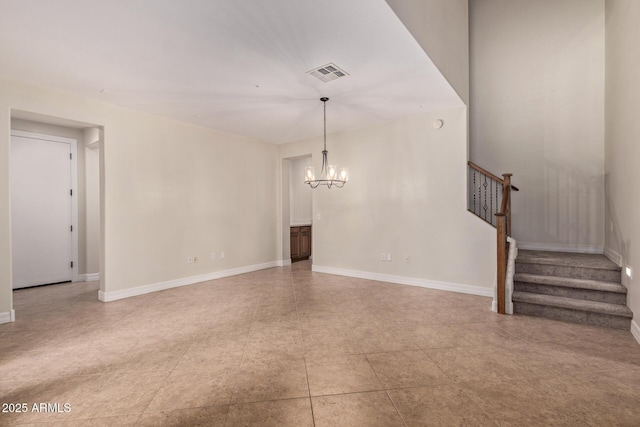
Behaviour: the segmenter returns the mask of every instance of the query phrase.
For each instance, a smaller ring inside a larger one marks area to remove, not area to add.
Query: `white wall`
[[[312,191],[310,187],[304,183],[304,176],[305,168],[311,161],[311,157],[303,157],[289,160],[289,178],[290,186],[289,190],[290,196],[289,200],[290,206],[290,225],[304,225],[312,223]]]
[[[418,42],[464,102],[468,105],[469,99],[469,48],[468,25],[468,0],[385,0]]]
[[[495,276],[495,229],[466,211],[467,116],[465,107],[429,113],[365,129],[328,135],[327,144],[330,162],[350,168],[350,179],[343,189],[319,188],[313,191],[313,240],[314,268],[343,274],[388,275],[397,280],[430,286],[452,285],[454,289],[490,295]],[[322,137],[279,146],[281,159],[313,152],[313,166],[321,168]],[[382,251],[392,253],[392,262],[380,261]],[[438,130],[431,126],[436,119],[444,120],[444,126]],[[411,256],[411,263],[402,262],[405,255]]]
[[[0,80],[0,166],[0,232],[0,313],[11,311],[10,232],[8,164],[11,109],[76,120],[91,126],[104,126],[104,142],[101,152],[103,189],[101,209],[104,248],[102,253],[101,290],[107,293],[224,270],[277,261],[276,247],[276,146],[178,122],[139,112],[14,82]],[[226,251],[226,259],[210,262],[211,251]],[[186,264],[187,256],[199,256],[198,264]]]
[[[533,247],[601,251],[604,241],[604,0],[471,0],[469,4],[471,65],[470,142],[470,160],[495,173],[513,172],[513,183],[522,190],[513,196],[513,233],[519,243]]]
[[[640,286],[637,278],[640,277],[640,251],[636,245],[640,245],[640,207],[638,196],[640,185],[640,126],[638,102],[640,98],[640,83],[638,79],[640,72],[640,2],[633,0],[607,0],[606,5],[606,188],[606,248],[611,256],[619,258],[623,266],[631,266],[634,275],[633,279],[623,274],[623,282],[628,288],[627,302],[629,307],[636,315],[640,314]],[[633,330],[640,341],[638,324],[634,322]]]

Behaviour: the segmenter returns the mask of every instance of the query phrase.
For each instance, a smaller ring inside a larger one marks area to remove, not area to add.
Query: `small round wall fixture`
[[[435,129],[439,129],[443,127],[444,123],[443,121],[444,120],[438,119],[433,122],[433,126]]]

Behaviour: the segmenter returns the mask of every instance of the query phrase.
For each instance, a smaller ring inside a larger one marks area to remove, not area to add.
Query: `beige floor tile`
[[[389,395],[408,426],[498,426],[494,421],[458,387],[451,385],[439,385],[431,387],[423,387],[389,391]]]
[[[352,426],[383,427],[404,426],[402,419],[385,392],[369,392],[365,393],[358,393],[316,397],[312,397],[313,411],[316,427],[331,426]]]
[[[544,380],[536,381],[521,380],[517,381],[490,381],[486,381],[460,384],[459,387],[491,417],[501,425],[561,425],[565,426],[578,425],[585,425],[584,419],[579,416],[567,402],[569,396],[565,393],[559,392],[552,394],[545,392]],[[584,386],[579,383],[573,383],[572,390],[585,390]]]
[[[277,359],[275,360],[286,359],[303,359],[304,353],[302,339],[299,332],[286,336],[265,336],[250,338],[245,349],[244,357],[248,359],[257,360],[261,359],[266,360]]]
[[[512,379],[517,378],[520,372],[517,365],[511,364],[507,365],[503,364],[498,355],[499,350],[488,347],[477,348],[475,347],[457,347],[459,348],[444,349],[423,350],[428,357],[450,378],[455,382],[498,378],[501,379]]]
[[[311,359],[307,359],[307,371],[310,391],[312,396],[359,392],[367,391],[380,390],[383,388],[366,358],[364,355],[355,355],[351,356],[342,356],[327,358]]]
[[[154,412],[186,408],[225,405],[230,403],[233,395],[234,379],[237,372],[237,367],[232,365],[220,365],[213,364],[205,366],[192,365],[184,369],[175,368],[153,396],[146,410]]]
[[[439,369],[437,365],[433,362],[423,353],[419,351],[410,351],[406,352],[397,352],[370,354],[366,356],[385,389],[423,386],[428,385],[450,383],[450,378]]]
[[[314,426],[309,397],[302,399],[294,399],[260,402],[232,405],[229,410],[226,420],[225,427],[246,426],[283,427],[309,427]]]
[[[345,331],[343,332],[312,334],[303,335],[304,351],[305,356],[312,359],[333,356],[357,354],[363,353],[359,342],[359,338]]]
[[[304,360],[299,358],[298,360],[245,360],[235,377],[233,403],[236,403],[308,397],[309,391],[306,374]]]
[[[526,316],[499,316],[489,310],[490,298],[310,272],[310,262],[301,262],[285,268],[275,268],[106,303],[97,301],[98,283],[77,283],[14,291],[17,322],[0,325],[0,394],[5,399],[30,402],[70,402],[73,411],[63,414],[0,414],[0,424],[56,423],[60,425],[126,425],[136,422],[144,411],[144,424],[192,424],[210,418],[219,422],[229,404],[227,419],[230,425],[270,423],[299,425],[312,424],[309,390],[318,411],[315,423],[375,423],[365,411],[379,411],[380,419],[392,424],[397,421],[382,390],[387,388],[408,425],[443,424],[482,425],[494,422],[504,425],[637,425],[640,418],[640,347],[629,331],[620,331]]]
[[[228,406],[211,406],[213,407],[194,408],[178,409],[170,411],[152,412],[145,412],[139,419],[136,425],[142,427],[169,426],[199,427],[212,426],[223,426],[228,412]]]
[[[131,427],[137,425],[137,421],[140,416],[138,413],[134,415],[115,416],[86,419],[70,419],[58,421],[29,424],[20,424],[21,427],[86,427]]]
[[[88,383],[99,380],[99,376],[75,376],[77,377],[38,379],[34,379],[23,381],[14,381],[0,382],[0,403],[27,403],[27,412],[0,413],[0,425],[8,425],[33,422],[49,422],[81,416],[82,414],[76,405],[79,397]],[[33,405],[46,402],[63,404],[68,403],[72,405],[70,413],[45,412],[33,411]]]
[[[153,397],[166,381],[168,373],[164,371],[147,371],[139,373],[113,373],[103,374],[94,380],[86,382],[71,402],[72,408],[71,415],[83,418],[93,418],[117,415],[141,414],[149,404]]]

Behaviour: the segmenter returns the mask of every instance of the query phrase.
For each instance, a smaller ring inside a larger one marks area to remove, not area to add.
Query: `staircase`
[[[603,255],[519,250],[515,268],[513,300],[514,313],[545,317],[579,323],[629,330],[633,315],[626,305],[626,289],[621,283],[621,268]]]

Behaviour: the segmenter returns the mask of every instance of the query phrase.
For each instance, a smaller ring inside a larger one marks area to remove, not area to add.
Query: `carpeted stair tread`
[[[597,291],[620,293],[627,294],[627,288],[619,283],[584,279],[578,279],[563,277],[539,275],[524,273],[516,273],[514,276],[514,282],[522,282],[570,288],[579,289],[585,289]]]
[[[525,263],[550,265],[596,269],[620,271],[621,267],[616,264],[605,256],[600,254],[570,253],[545,251],[525,250],[519,250],[516,263]]]
[[[591,312],[621,317],[632,318],[633,316],[632,312],[624,305],[615,304],[584,300],[555,296],[541,294],[537,294],[519,291],[515,291],[512,296],[512,301],[532,304],[556,307],[581,311]]]

